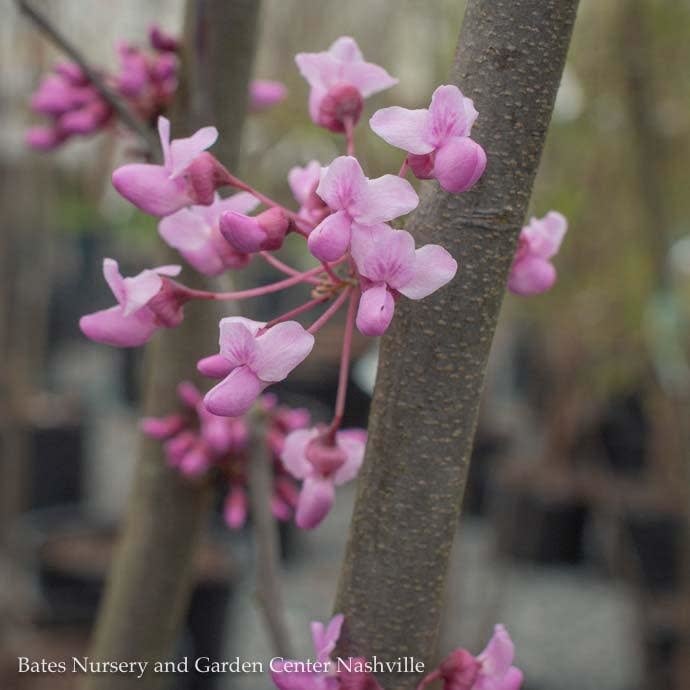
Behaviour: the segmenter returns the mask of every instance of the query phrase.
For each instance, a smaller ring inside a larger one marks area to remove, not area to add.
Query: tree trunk
[[[525,217],[569,43],[578,2],[574,0],[469,0],[449,82],[457,85],[474,101],[480,116],[472,134],[487,150],[488,166],[484,177],[471,192],[456,196],[429,188],[408,226],[419,244],[436,241],[448,249],[459,262],[459,273],[453,283],[420,303],[403,299],[397,304],[393,326],[383,339],[370,423],[369,436],[335,608],[347,616],[338,652],[339,656],[376,656],[387,661],[408,654],[430,666],[435,650],[451,544],[458,522],[486,364],[519,231]],[[417,685],[417,675],[383,674],[380,679],[386,689],[406,690]]]
[[[172,659],[193,586],[195,554],[212,506],[213,490],[208,484],[193,485],[166,466],[159,441],[143,439],[124,533],[113,564],[90,655],[92,659],[157,661]],[[213,152],[231,169],[237,165],[243,119],[247,108],[248,84],[253,58],[259,3],[255,0],[187,0],[181,83],[171,119],[176,133],[186,136],[201,125],[216,124],[221,136]],[[206,303],[188,305],[181,328],[159,334],[147,353],[148,380],[145,407],[146,415],[166,414],[177,406],[176,385],[183,378],[194,378],[196,361],[216,348],[218,313]],[[132,687],[132,677],[112,674],[86,676],[83,686],[85,690],[114,690]],[[161,687],[167,676],[148,672],[135,686],[147,690]],[[168,256],[166,260],[179,262],[179,257]]]

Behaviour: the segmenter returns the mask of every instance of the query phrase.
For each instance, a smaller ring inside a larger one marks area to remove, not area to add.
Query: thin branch
[[[136,116],[119,96],[111,89],[107,85],[95,69],[91,67],[87,60],[79,50],[53,26],[50,20],[37,10],[26,0],[16,0],[17,8],[38,27],[54,45],[78,65],[101,96],[113,109],[122,123],[141,138],[147,149],[148,153],[153,154],[158,150],[159,144],[152,132],[141,119]]]
[[[264,436],[264,421],[257,415],[252,418],[252,439],[249,469],[249,490],[253,533],[255,548],[256,597],[263,615],[265,624],[277,655],[287,658],[292,656],[284,612],[279,565],[279,547],[277,525],[271,509],[271,502],[273,494],[272,459],[269,454]]]

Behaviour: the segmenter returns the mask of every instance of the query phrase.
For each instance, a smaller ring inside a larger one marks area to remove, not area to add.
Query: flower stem
[[[264,330],[269,328],[276,324],[292,318],[311,309],[317,305],[327,301],[329,297],[321,297],[312,299],[305,303],[269,321],[264,328]]]
[[[399,178],[400,177],[405,177],[409,168],[407,160],[407,158],[405,158],[398,173]]]
[[[324,326],[337,312],[353,288],[347,286],[328,308],[324,312],[307,330],[309,333],[314,334]]]
[[[259,254],[267,263],[281,272],[291,276],[301,275],[300,271],[286,264],[272,255],[270,252],[264,251],[260,251]],[[304,281],[315,285],[319,284],[319,280],[315,278],[309,278]]]
[[[345,407],[347,388],[349,378],[349,374],[354,327],[358,303],[358,299],[360,292],[358,288],[351,292],[343,338],[343,344],[341,352],[341,358],[334,416],[328,431],[329,435],[333,438],[342,423]]]
[[[199,299],[211,299],[220,301],[237,300],[245,299],[262,296],[267,294],[274,293],[301,283],[310,282],[308,279],[323,271],[323,266],[318,266],[303,273],[299,273],[289,278],[273,283],[255,288],[239,291],[214,293],[201,290],[189,290],[189,297]]]
[[[347,115],[343,120],[345,131],[346,140],[347,148],[347,156],[355,156],[354,128],[353,118]]]

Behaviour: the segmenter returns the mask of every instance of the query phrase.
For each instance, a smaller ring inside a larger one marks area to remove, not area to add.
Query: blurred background
[[[508,625],[530,690],[687,690],[690,686],[688,650],[688,478],[690,467],[690,200],[688,189],[690,122],[690,2],[661,0],[582,0],[573,42],[532,202],[534,216],[555,208],[567,215],[571,227],[556,263],[560,278],[549,294],[527,299],[507,297],[494,347],[461,525],[457,535],[441,647],[444,652],[460,644],[478,653],[498,620]],[[57,659],[83,655],[119,523],[126,506],[137,448],[141,353],[91,344],[78,332],[78,316],[111,303],[100,269],[102,256],[118,257],[126,275],[151,265],[159,242],[154,221],[135,211],[110,188],[109,174],[122,158],[124,145],[112,133],[70,141],[53,153],[33,153],[24,146],[24,132],[34,121],[27,99],[59,55],[8,0],[0,0],[0,191],[2,218],[0,237],[0,528],[0,687],[4,690],[75,688],[75,676],[17,675],[16,656]],[[454,51],[464,3],[455,0],[263,1],[256,77],[285,81],[290,97],[270,111],[249,118],[240,176],[291,205],[285,174],[294,164],[330,160],[341,152],[338,138],[312,125],[306,111],[307,88],[293,64],[295,52],[324,50],[341,34],[354,35],[366,56],[400,78],[400,85],[368,102],[366,112],[392,104],[424,108],[435,86],[443,82]],[[272,653],[253,601],[251,550],[248,534],[227,532],[219,515],[204,550],[180,655],[269,659]],[[352,505],[353,488],[340,491],[335,510],[317,532],[305,534],[286,526],[281,533],[290,633],[304,636],[299,652],[309,656],[308,622],[329,617]],[[113,69],[118,38],[144,45],[149,23],[178,34],[183,16],[181,0],[54,1],[40,5],[94,64]],[[324,418],[335,394],[339,335],[336,327],[323,333],[318,350],[278,394]],[[376,364],[376,346],[362,339],[350,388],[349,423],[365,425]],[[361,126],[356,145],[371,177],[399,168],[400,154]],[[269,688],[267,679],[256,675],[170,679],[177,689]],[[248,285],[267,278],[252,264],[236,281]],[[257,318],[291,304],[251,303]],[[297,242],[284,250],[294,263],[308,263]]]

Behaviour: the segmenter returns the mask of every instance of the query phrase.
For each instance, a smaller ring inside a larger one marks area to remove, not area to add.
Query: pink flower
[[[268,385],[282,380],[309,355],[314,343],[314,337],[295,321],[286,321],[265,330],[266,324],[241,317],[228,317],[220,320],[220,356],[225,359],[225,378],[207,393],[204,400],[207,409],[214,414],[233,417],[239,416],[247,412],[259,395]]]
[[[363,461],[366,439],[361,430],[345,430],[336,432],[334,439],[330,439],[326,431],[318,428],[295,430],[286,437],[281,458],[287,471],[303,483],[297,506],[296,523],[300,528],[309,529],[316,527],[326,516],[332,507],[335,499],[335,487],[352,480],[357,474]]]
[[[520,234],[518,246],[510,272],[508,282],[508,289],[515,294],[526,296],[543,293],[552,287],[556,279],[556,270],[550,261],[557,253],[567,230],[567,220],[563,215],[555,211],[551,211],[541,219],[532,218],[527,226],[523,227]]]
[[[251,112],[260,112],[266,110],[283,101],[287,96],[287,88],[282,82],[276,81],[256,79],[251,81],[249,89],[249,108]]]
[[[106,258],[103,264],[104,276],[118,302],[117,306],[84,316],[80,320],[80,328],[87,337],[97,342],[122,347],[140,346],[148,340],[158,328],[178,326],[183,317],[182,308],[186,297],[181,288],[167,279],[168,276],[177,276],[181,270],[180,266],[171,265],[145,270],[134,277],[122,278],[116,261]]]
[[[513,643],[507,631],[503,625],[496,625],[493,635],[484,651],[477,657],[480,667],[476,680],[472,686],[472,690],[519,690],[523,681],[523,674],[518,668],[512,665],[515,651]]]
[[[417,194],[409,183],[397,176],[387,175],[371,180],[365,176],[357,159],[350,156],[337,157],[323,172],[316,193],[333,211],[309,234],[308,245],[311,252],[319,260],[332,261],[339,259],[348,250],[352,236],[362,226],[369,226],[388,221],[408,213],[418,205],[419,200]]]
[[[271,673],[271,677],[275,685],[281,690],[337,690],[339,684],[335,668],[322,672],[296,672],[288,669],[284,670],[285,662],[273,660]],[[319,622],[311,622],[312,640],[314,645],[316,661],[322,664],[327,664],[339,638],[344,617],[342,614],[337,614],[326,626]]]
[[[359,119],[365,98],[397,84],[398,80],[393,78],[381,67],[372,63],[365,62],[357,44],[351,37],[344,36],[336,40],[327,52],[298,54],[295,60],[300,71],[311,87],[309,102],[310,115],[314,123],[336,132],[344,132],[347,119],[353,127]]]
[[[25,134],[25,142],[31,148],[38,151],[48,151],[53,150],[63,143],[67,137],[66,133],[62,132],[57,126],[36,126],[30,128]]]
[[[288,172],[288,182],[295,200],[300,204],[298,215],[313,223],[320,223],[329,212],[328,208],[321,198],[315,193],[320,181],[322,165],[317,161],[312,159],[305,167],[295,166]]]
[[[248,254],[255,253],[263,250],[272,251],[280,248],[290,227],[290,221],[283,210],[273,206],[255,217],[251,217],[233,210],[227,210],[221,215],[219,228],[222,235],[237,252]]]
[[[393,317],[395,301],[401,294],[412,299],[422,299],[452,280],[457,270],[457,263],[443,247],[436,245],[427,245],[415,250],[414,238],[407,231],[395,230],[383,223],[360,231],[352,239],[352,255],[362,278],[363,290],[359,305],[356,322],[359,329],[364,335],[375,336],[382,335],[388,327]]]
[[[465,191],[472,187],[483,173],[486,165],[486,155],[482,147],[470,138],[471,128],[478,115],[471,99],[465,97],[457,87],[452,85],[444,85],[436,88],[429,109],[411,110],[399,107],[390,107],[377,111],[370,121],[371,128],[388,143],[409,152],[407,160],[415,175],[421,179],[435,178],[446,191],[457,193]]]
[[[189,264],[204,275],[217,275],[228,269],[241,268],[247,265],[250,258],[248,254],[235,250],[222,236],[219,229],[221,215],[227,211],[247,213],[253,210],[259,203],[255,197],[244,191],[224,199],[217,197],[211,206],[193,206],[182,209],[173,214],[162,219],[159,223],[159,233],[166,243],[179,251]]]
[[[144,212],[160,217],[169,215],[186,206],[197,204],[209,205],[213,202],[216,185],[217,162],[211,155],[203,152],[217,140],[218,133],[215,127],[204,127],[188,138],[170,141],[170,122],[161,116],[157,122],[164,158],[164,165],[142,164],[129,164],[116,169],[112,176],[113,184],[120,194]]]

